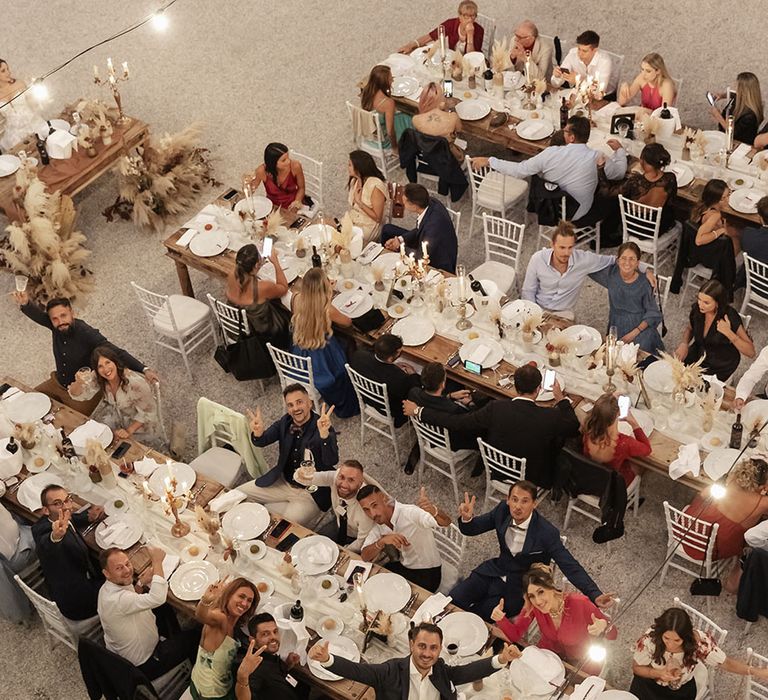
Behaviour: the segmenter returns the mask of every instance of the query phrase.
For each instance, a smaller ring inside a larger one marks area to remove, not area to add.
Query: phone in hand
[[[544,375],[542,387],[544,391],[551,391],[553,387],[554,383],[556,379],[556,372],[551,369],[546,369]]]
[[[711,106],[715,106],[716,101],[716,97],[715,96],[712,92],[708,91],[706,93],[706,98],[709,103]]]
[[[264,239],[262,255],[265,258],[269,258],[272,252],[273,243],[273,239],[271,237],[267,237]]]
[[[630,397],[625,395],[621,395],[618,399],[619,411],[619,419],[622,420],[628,416],[631,403]]]
[[[445,98],[453,97],[453,80],[449,79],[443,79],[442,84],[443,94]]]

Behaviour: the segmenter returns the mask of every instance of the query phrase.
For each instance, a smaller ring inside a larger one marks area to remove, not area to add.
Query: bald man
[[[526,19],[517,26],[514,31],[515,41],[510,54],[510,58],[516,70],[525,74],[526,57],[530,56],[529,71],[529,80],[543,79],[549,82],[552,74],[554,46],[550,39],[542,40],[539,36],[538,27],[530,20]]]

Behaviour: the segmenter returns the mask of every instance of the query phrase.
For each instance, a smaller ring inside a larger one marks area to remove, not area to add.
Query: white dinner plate
[[[716,481],[726,474],[740,454],[740,450],[724,447],[726,448],[713,448],[705,459],[703,464],[704,472],[714,481]]]
[[[314,580],[314,588],[318,597],[321,598],[327,598],[336,595],[339,590],[339,582],[337,577],[330,575],[324,575]]]
[[[269,511],[262,504],[247,502],[243,502],[233,507],[222,517],[222,530],[229,538],[241,540],[251,540],[261,535],[268,528],[270,521]]]
[[[708,452],[718,449],[727,448],[729,444],[729,433],[721,429],[714,429],[705,433],[699,437],[698,442],[701,448]]]
[[[411,52],[410,56],[418,64],[424,64],[426,60],[426,56],[431,48],[432,44],[428,44],[418,48]],[[439,66],[441,61],[439,49],[434,52],[431,58],[431,61],[433,65]],[[446,61],[449,65],[452,61],[456,52],[454,50],[446,49]]]
[[[712,130],[706,130],[701,132],[704,138],[705,145],[703,150],[707,153],[716,153],[721,150],[726,148],[726,140],[725,133],[723,132]]]
[[[103,505],[106,515],[110,516],[123,514],[129,511],[129,505],[126,499],[121,495],[119,494],[106,502]]]
[[[192,239],[189,244],[189,248],[192,253],[199,257],[212,257],[218,255],[227,250],[229,243],[229,238],[227,233],[219,229],[215,229],[210,231],[199,231]]]
[[[280,256],[280,263],[283,269],[286,279],[289,284],[295,280],[299,275],[298,261],[293,257],[284,257]],[[270,260],[264,262],[263,266],[259,270],[258,275],[259,279],[275,282],[276,280],[275,268]]]
[[[180,565],[169,579],[169,585],[172,593],[181,600],[192,601],[200,599],[209,585],[216,582],[219,578],[219,573],[215,566],[206,560],[188,562]]]
[[[96,527],[95,532],[95,538],[97,545],[103,549],[107,549],[111,547],[118,547],[121,549],[126,549],[137,543],[141,538],[143,534],[143,528],[141,519],[134,515],[126,513],[116,516],[110,516]],[[117,521],[125,526],[118,536],[108,539],[104,534],[107,529],[113,526]]]
[[[516,299],[504,306],[501,311],[501,318],[509,324],[518,327],[521,325],[525,318],[536,314],[543,315],[543,310],[539,305],[534,302],[521,299]]]
[[[728,185],[731,190],[737,190],[743,188],[752,188],[755,184],[754,178],[744,174],[738,173],[728,179]]]
[[[261,599],[263,600],[272,596],[274,592],[275,588],[273,581],[269,577],[262,574],[251,577],[246,577],[254,583]]]
[[[392,96],[401,97],[407,97],[413,94],[419,89],[420,83],[415,77],[402,75],[394,78],[391,88],[391,92]]]
[[[365,314],[373,308],[373,300],[371,296],[362,290],[354,290],[352,291],[344,292],[334,297],[332,303],[335,308],[345,315],[351,318],[357,318]]]
[[[547,402],[554,399],[554,394],[551,390],[547,391],[542,390],[537,396],[536,401],[539,402]],[[557,368],[549,368],[554,370],[556,374],[556,378],[562,390],[565,390],[566,386],[566,379],[562,372],[558,371]],[[546,368],[546,366],[539,365],[539,368],[542,373],[542,378]]]
[[[526,119],[518,124],[516,128],[516,132],[518,136],[526,140],[534,141],[546,138],[553,133],[554,127],[551,121],[542,119]]]
[[[254,195],[249,198],[244,198],[237,202],[234,208],[234,212],[238,214],[241,212],[253,213],[255,219],[262,219],[266,217],[272,212],[273,204],[268,198],[260,195]]]
[[[643,377],[647,386],[652,389],[660,393],[668,394],[672,392],[675,386],[672,374],[672,368],[670,364],[663,360],[659,360],[652,363],[643,370]]]
[[[452,641],[459,644],[458,655],[463,656],[468,656],[476,653],[484,646],[488,639],[488,628],[481,618],[473,613],[462,611],[448,614],[437,624],[443,632],[444,646]]]
[[[315,630],[323,639],[332,639],[340,636],[344,628],[343,620],[338,616],[325,616],[319,619],[317,626]],[[327,621],[331,626],[326,626]]]
[[[599,331],[594,328],[580,324],[576,324],[565,328],[562,332],[563,336],[574,342],[575,354],[579,357],[585,356],[590,354],[599,348],[602,344],[602,337]]]
[[[172,466],[177,484],[175,492],[178,495],[189,492],[195,484],[197,476],[193,468],[186,464],[178,462],[173,462]],[[154,494],[161,498],[165,493],[165,480],[169,475],[169,468],[168,463],[159,466],[152,474],[148,480],[149,485]]]
[[[66,120],[60,119],[51,119],[50,122],[52,128],[56,130],[61,130],[69,133],[71,126]]]
[[[400,254],[391,251],[387,251],[380,254],[375,258],[371,265],[373,267],[377,267],[386,272],[393,271],[400,260]]]
[[[464,101],[460,102],[456,105],[455,110],[458,115],[462,120],[471,121],[483,119],[490,113],[491,109],[489,104],[483,100],[472,100],[470,101]]]
[[[18,502],[29,510],[33,512],[43,507],[40,500],[41,493],[47,486],[61,482],[61,477],[47,472],[43,472],[29,477],[22,482],[17,491],[17,498]]]
[[[85,433],[85,424],[70,432],[69,437],[77,454],[81,456],[85,455],[86,449],[86,444],[87,440],[92,438],[97,440],[102,446],[105,449],[113,442],[113,433],[110,427],[103,424],[98,424],[102,427],[97,435],[91,435],[90,432]],[[99,423],[91,420],[90,422]]]
[[[411,586],[407,580],[398,574],[388,573],[379,573],[369,577],[363,584],[364,594],[370,608],[380,610],[385,613],[394,613],[400,611],[406,606],[412,594]]]
[[[694,174],[691,168],[687,164],[680,162],[675,162],[668,165],[664,171],[673,173],[675,176],[678,188],[682,188],[688,186],[694,179]]]
[[[631,407],[630,412],[639,425],[646,437],[650,437],[651,434],[654,428],[654,422],[652,414],[648,411]],[[629,423],[623,420],[619,422],[619,431],[629,436],[633,436],[633,430]]]
[[[360,282],[355,279],[351,278],[347,278],[341,280],[337,282],[336,286],[336,290],[340,293],[355,291],[361,288]]]
[[[302,230],[300,235],[312,245],[319,247],[325,243],[326,239],[324,232],[325,231],[331,239],[336,231],[333,226],[326,223],[323,225],[318,223],[309,225]]]
[[[18,394],[7,400],[3,404],[8,419],[16,423],[30,423],[41,419],[51,410],[51,401],[49,397],[44,394],[37,392],[28,392],[26,393]]]
[[[398,301],[387,308],[387,312],[389,316],[398,319],[404,318],[410,314],[411,310],[410,306],[406,302]]]
[[[360,652],[354,641],[348,638],[336,636],[329,639],[328,649],[330,654],[344,658],[354,662],[360,661]],[[318,662],[313,660],[309,660],[308,665],[313,675],[322,680],[333,681],[341,680],[342,677],[330,672]]]
[[[339,553],[338,545],[330,538],[320,535],[310,535],[298,541],[291,549],[291,555],[295,566],[300,572],[311,575],[317,575],[328,571],[336,563]]]
[[[748,187],[735,190],[730,194],[729,201],[729,205],[736,211],[747,214],[753,214],[757,212],[757,204],[760,199],[766,195],[760,190],[754,190]]]
[[[487,337],[481,337],[470,341],[462,345],[459,350],[459,355],[462,361],[471,360],[480,347],[483,346],[488,350],[485,356],[479,363],[484,369],[496,366],[503,358],[504,354],[504,350],[500,343],[494,339]]]
[[[768,400],[752,400],[745,405],[741,412],[744,430],[743,434],[746,438],[752,430],[761,428],[768,418]]]
[[[416,346],[421,345],[429,341],[435,335],[435,326],[430,320],[423,318],[409,317],[398,320],[392,327],[390,331],[391,334],[400,336],[404,345],[409,346]]]
[[[0,177],[5,177],[13,174],[21,167],[21,161],[17,156],[9,154],[0,155]]]
[[[387,58],[381,61],[379,65],[385,65],[389,66],[394,77],[400,76],[405,74],[412,70],[417,66],[413,56],[414,51],[410,56],[397,53],[390,54]]]

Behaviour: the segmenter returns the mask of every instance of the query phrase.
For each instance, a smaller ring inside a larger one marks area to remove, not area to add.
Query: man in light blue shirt
[[[578,224],[578,220],[586,216],[592,207],[595,193],[598,183],[598,165],[604,164],[605,173],[609,180],[617,180],[624,177],[627,169],[627,154],[618,141],[613,138],[607,142],[614,152],[608,159],[601,153],[587,146],[591,129],[589,119],[582,117],[570,117],[564,130],[566,146],[550,146],[532,158],[519,162],[504,161],[493,157],[489,158],[480,157],[472,159],[472,166],[476,169],[487,166],[503,174],[521,178],[537,175],[546,181],[557,185],[578,203],[578,208],[571,219]]]
[[[573,224],[562,220],[552,233],[552,248],[536,251],[529,260],[520,298],[537,303],[546,311],[568,319],[574,319],[574,309],[582,286],[588,275],[599,271],[615,263],[616,259],[614,255],[602,255],[589,251],[575,249],[576,236]],[[645,271],[651,284],[655,287],[656,280],[647,265],[640,263],[640,270]]]

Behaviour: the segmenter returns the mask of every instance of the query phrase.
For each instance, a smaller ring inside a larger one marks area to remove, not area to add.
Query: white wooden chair
[[[712,278],[713,270],[700,264],[694,266],[687,269],[686,277],[684,285],[680,293],[679,304],[682,308],[685,298],[687,292],[690,288],[699,286]]]
[[[454,226],[455,231],[458,239],[459,235],[459,231],[461,218],[461,212],[453,210],[447,207],[446,209],[449,215]]]
[[[152,327],[155,343],[181,355],[189,378],[194,380],[189,360],[189,354],[209,340],[215,343],[215,329],[210,309],[205,303],[184,295],[169,295],[157,294],[131,282],[133,288]]]
[[[477,16],[477,23],[484,29],[484,35],[482,47],[480,50],[486,57],[490,57],[490,52],[493,46],[496,30],[496,20],[489,16],[478,13]]]
[[[365,432],[366,427],[392,441],[396,464],[400,465],[397,431],[390,407],[387,391],[386,383],[379,383],[364,376],[346,364],[344,364],[356,394],[360,408],[361,432],[361,443],[365,445]]]
[[[470,156],[465,156],[465,167],[471,190],[472,211],[469,232],[470,239],[473,232],[475,220],[481,218],[482,210],[489,210],[497,213],[502,217],[506,218],[508,212],[520,203],[525,204],[528,191],[528,184],[527,180],[505,176],[486,167],[478,170],[472,169]]]
[[[671,276],[656,275],[658,291],[661,298],[663,307],[666,308],[669,297],[671,282]]]
[[[743,315],[749,308],[768,316],[768,264],[759,261],[744,253],[743,257],[747,280],[745,296],[740,311]]]
[[[267,348],[273,360],[283,390],[291,384],[298,383],[306,388],[310,397],[316,405],[320,406],[320,395],[314,385],[314,379],[311,358],[297,355],[273,346],[271,343],[267,343]]]
[[[621,79],[625,57],[624,55],[609,51],[601,48],[602,52],[610,56],[612,61],[610,77],[609,82],[615,82],[617,92],[621,83]]]
[[[293,150],[290,150],[290,157],[301,163],[304,174],[305,182],[305,192],[313,201],[312,211],[316,211],[324,209],[323,186],[323,162],[310,157]]]
[[[77,653],[77,641],[79,636],[85,636],[95,641],[101,638],[102,634],[101,624],[98,615],[83,621],[78,621],[78,632],[74,630],[72,626],[61,613],[56,603],[46,598],[34,590],[17,574],[13,576],[16,583],[26,595],[40,616],[51,650],[59,641]]]
[[[356,147],[367,152],[377,160],[381,170],[389,181],[391,172],[396,172],[399,168],[399,157],[395,156],[390,148],[383,146],[388,139],[388,135],[383,133],[377,112],[365,110],[347,100],[346,104],[352,127],[353,142]]]
[[[576,248],[580,248],[587,249],[593,241],[595,245],[595,252],[600,253],[601,222],[599,221],[594,224],[580,227],[574,227],[574,231],[576,235]],[[548,244],[551,244],[551,238],[553,227],[550,226],[538,225],[539,238]],[[561,197],[561,211],[560,216],[562,220],[568,220],[566,202],[566,196]]]
[[[581,494],[569,499],[563,525],[563,530],[567,529],[573,512],[578,513],[598,523],[601,523],[601,512],[599,504],[600,498],[597,496],[586,494]],[[636,518],[638,513],[640,498],[641,475],[636,475],[627,490],[627,512],[631,509]]]
[[[673,261],[681,228],[679,221],[667,232],[660,235],[660,231],[662,207],[654,207],[630,200],[619,194],[619,199],[623,232],[623,241],[633,240],[639,246],[642,252],[651,256],[652,260],[649,264],[655,272],[659,271],[662,264],[668,260]]]
[[[456,502],[460,501],[458,482],[460,473],[467,466],[466,461],[477,452],[468,449],[453,451],[451,446],[449,433],[447,429],[422,422],[413,415],[411,422],[415,430],[420,451],[420,457],[418,465],[420,483],[424,483],[424,468],[427,467],[448,478],[452,482]]]
[[[493,281],[502,295],[507,294],[516,282],[518,277],[519,259],[525,230],[525,226],[499,217],[491,216],[483,212],[482,216],[485,248],[485,261],[472,271],[473,277],[478,280],[485,279]]]
[[[744,696],[744,700],[768,700],[768,681],[762,680],[756,680],[754,676],[748,676]],[[746,662],[749,666],[757,668],[764,668],[768,667],[768,658],[756,653],[750,646],[747,650],[747,657]]]
[[[728,631],[718,625],[712,620],[697,609],[683,602],[676,596],[673,601],[675,606],[684,610],[690,617],[694,628],[711,635],[717,645],[722,648],[728,634]],[[714,684],[715,671],[714,667],[706,666],[707,680],[707,685],[705,690],[699,688],[697,694],[697,700],[702,700],[706,698],[716,699]]]
[[[684,81],[682,78],[671,78],[675,88],[675,95],[674,106],[680,105],[680,97],[682,90],[682,88]]]
[[[489,506],[492,501],[496,503],[506,500],[511,484],[525,479],[526,460],[508,454],[492,446],[478,437],[477,441],[485,469],[486,481],[485,506]],[[498,498],[497,493],[503,494],[503,498]],[[496,474],[497,478],[492,478],[492,472]]]
[[[441,556],[442,562],[442,571],[441,582],[438,591],[447,594],[462,576],[463,565],[466,548],[466,538],[460,531],[456,524],[450,523],[447,527],[434,529],[433,533],[436,546]]]

